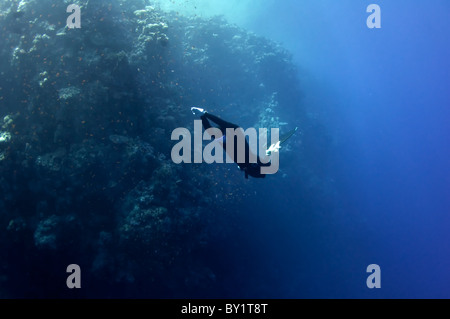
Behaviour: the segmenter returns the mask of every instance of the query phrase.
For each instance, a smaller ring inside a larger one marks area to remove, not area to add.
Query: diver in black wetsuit
[[[247,180],[249,175],[255,178],[264,178],[267,176],[265,174],[261,174],[261,166],[271,166],[270,162],[265,164],[261,162],[259,156],[256,156],[256,163],[250,163],[250,149],[247,141],[244,137],[245,145],[245,159],[243,163],[238,163],[238,149],[237,136],[235,136],[234,144],[233,161],[239,166],[240,170],[245,171],[245,177]],[[225,121],[216,116],[213,115],[200,108],[192,107],[191,110],[194,115],[201,115],[202,124],[205,130],[213,127],[210,122],[211,121],[217,124],[217,128],[221,130],[224,135],[220,138],[223,147],[226,152],[226,137],[225,133],[227,128],[236,129],[240,126]]]

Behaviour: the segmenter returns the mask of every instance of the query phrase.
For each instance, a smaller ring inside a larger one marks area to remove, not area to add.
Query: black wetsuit
[[[261,162],[259,156],[257,156],[257,163],[250,163],[250,149],[247,141],[245,138],[245,159],[243,163],[238,163],[238,150],[237,135],[234,138],[234,151],[233,160],[239,167],[239,168],[245,172],[245,177],[251,176],[255,178],[265,178],[266,174],[261,174],[261,166],[270,166],[270,163],[265,164]],[[223,136],[223,142],[222,146],[226,152],[226,136],[225,136],[227,128],[236,129],[240,127],[232,123],[227,122],[223,120],[218,117],[206,112],[201,117],[202,123],[205,130],[213,127],[209,121],[210,120],[215,123],[222,132]]]

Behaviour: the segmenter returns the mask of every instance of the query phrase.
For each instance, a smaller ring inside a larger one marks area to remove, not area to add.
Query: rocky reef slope
[[[65,266],[78,262],[90,284],[89,296],[104,296],[105,287],[123,287],[143,296],[180,296],[215,285],[214,271],[194,258],[196,251],[207,245],[210,234],[217,231],[215,222],[220,210],[215,190],[218,186],[211,170],[203,170],[198,166],[177,166],[170,160],[170,132],[177,127],[192,127],[192,117],[188,110],[191,105],[205,106],[221,114],[231,114],[245,125],[278,126],[283,124],[275,112],[298,102],[300,92],[290,55],[278,45],[229,24],[220,17],[207,20],[182,17],[174,13],[162,12],[145,1],[71,1],[81,6],[82,29],[67,29],[67,1],[47,0],[1,1],[0,8],[0,117],[0,239],[3,248],[0,253],[0,295],[41,297],[70,295],[65,286]],[[108,296],[127,296],[122,290],[114,288]]]

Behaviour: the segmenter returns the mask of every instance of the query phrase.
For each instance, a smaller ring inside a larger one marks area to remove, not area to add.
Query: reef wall
[[[64,285],[52,287],[49,282],[65,282],[65,265],[79,261],[91,287],[80,295],[109,297],[141,295],[145,297],[186,296],[199,289],[205,291],[214,287],[215,272],[193,256],[207,245],[211,233],[217,232],[216,222],[223,208],[216,194],[218,176],[198,166],[174,165],[170,158],[170,132],[177,127],[192,127],[191,105],[202,106],[221,114],[229,114],[232,121],[239,120],[241,125],[279,126],[282,119],[274,113],[301,99],[297,73],[289,54],[279,45],[229,24],[221,17],[205,20],[164,12],[146,1],[70,1],[81,6],[82,29],[68,29],[66,23],[68,2],[52,0],[1,1],[0,8],[0,117],[0,240],[3,248],[0,253],[0,297],[46,297],[71,296]],[[106,296],[107,287],[114,287]]]

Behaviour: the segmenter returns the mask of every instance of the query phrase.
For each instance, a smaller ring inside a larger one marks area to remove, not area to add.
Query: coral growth
[[[149,296],[172,296],[215,284],[214,269],[192,257],[194,252],[203,249],[218,227],[214,222],[223,209],[218,203],[233,196],[221,174],[212,178],[214,171],[210,167],[178,166],[170,162],[171,132],[176,127],[192,127],[191,105],[201,105],[226,114],[238,113],[243,125],[253,125],[258,118],[260,125],[282,125],[280,118],[272,113],[286,107],[293,92],[297,92],[296,71],[289,54],[280,46],[229,24],[221,18],[208,19],[186,18],[146,5],[148,1],[72,1],[82,9],[82,29],[68,29],[65,25],[65,1],[1,1],[0,30],[2,41],[0,45],[0,110],[3,120],[0,124],[0,228],[0,242],[5,243],[0,254],[0,268],[13,272],[9,264],[29,265],[30,269],[42,269],[41,278],[66,269],[56,262],[33,268],[32,263],[45,263],[40,257],[42,253],[66,261],[82,263],[84,271],[94,275],[92,280],[101,286],[119,282],[135,282],[155,288]],[[1,280],[2,286],[15,285],[7,276]],[[88,295],[102,294],[92,290]]]

